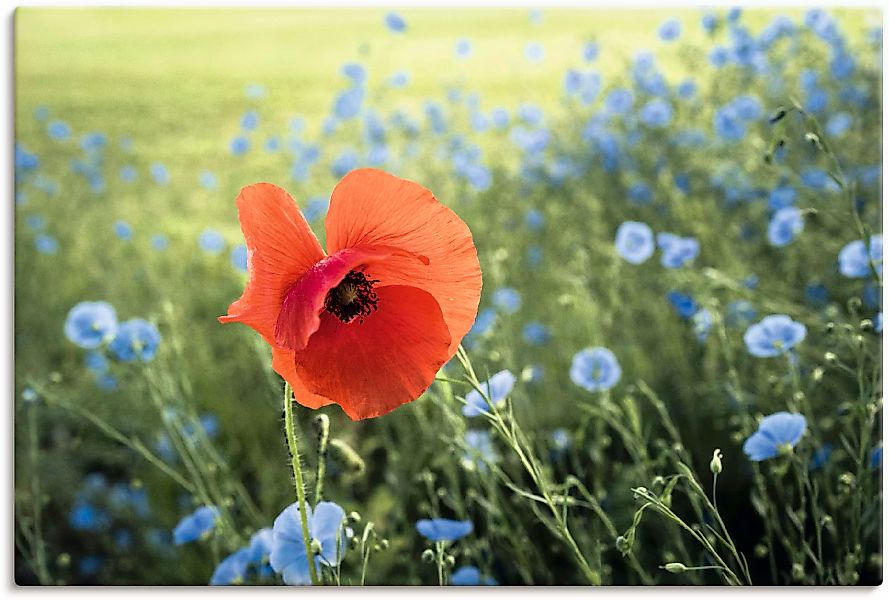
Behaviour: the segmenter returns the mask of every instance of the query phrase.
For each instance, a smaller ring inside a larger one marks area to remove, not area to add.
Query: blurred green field
[[[476,143],[493,175],[493,187],[479,192],[453,176],[445,136],[388,134],[391,148],[419,147],[417,155],[399,154],[390,170],[424,184],[472,228],[485,278],[481,307],[491,307],[493,291],[509,285],[521,292],[521,310],[502,315],[471,353],[481,375],[509,368],[522,379],[513,396],[515,412],[543,457],[553,428],[564,426],[585,440],[591,407],[606,405],[625,418],[627,429],[596,424],[601,445],[551,466],[556,474],[577,465],[622,531],[631,523],[634,501],[628,490],[672,469],[660,415],[639,398],[644,380],[666,404],[698,471],[706,476],[712,448],[724,448],[727,475],[719,479],[731,525],[747,552],[760,543],[761,527],[749,502],[750,467],[739,446],[759,415],[782,409],[790,392],[786,363],[747,357],[740,328],[723,326],[728,302],[749,299],[761,316],[781,311],[808,325],[811,337],[799,351],[806,377],[823,366],[826,349],[863,369],[882,349],[877,335],[853,349],[851,328],[836,339],[821,333],[827,321],[854,328],[877,309],[861,309],[865,283],[836,274],[836,254],[858,234],[840,192],[807,188],[792,169],[772,170],[762,158],[776,140],[764,117],[752,124],[742,144],[677,147],[674,129],[645,130],[632,167],[608,174],[591,167],[569,183],[527,183],[511,138],[504,132],[471,133],[468,109],[446,98],[449,90],[478,95],[480,111],[537,104],[553,137],[550,153],[585,155],[580,133],[591,113],[566,100],[563,85],[567,69],[596,69],[604,91],[629,84],[634,53],[648,48],[671,87],[693,75],[699,88],[694,103],[676,103],[673,122],[712,133],[713,113],[739,93],[758,93],[767,114],[799,95],[797,80],[807,67],[826,73],[830,54],[810,38],[777,50],[781,81],[712,69],[705,54],[714,43],[699,25],[701,10],[546,10],[537,25],[526,10],[400,10],[409,30],[397,35],[383,25],[384,9],[17,9],[15,17],[15,138],[40,158],[39,170],[58,186],[53,194],[28,179],[16,207],[16,392],[31,386],[58,394],[151,446],[164,426],[156,398],[191,414],[211,412],[220,420],[219,450],[231,471],[215,466],[212,477],[243,482],[259,516],[239,506],[238,535],[245,539],[293,500],[280,419],[280,380],[270,367],[267,346],[248,328],[215,322],[242,290],[246,276],[231,263],[230,250],[243,242],[233,201],[242,185],[270,181],[288,189],[303,209],[312,197],[327,197],[337,179],[328,164],[364,134],[356,118],[328,137],[321,132],[335,96],[350,85],[339,69],[346,63],[359,62],[368,70],[366,103],[385,117],[399,109],[421,122],[429,97],[448,107],[448,130]],[[448,394],[436,385],[428,396],[381,419],[354,423],[329,406],[333,432],[353,445],[369,465],[363,478],[335,471],[328,489],[332,499],[374,521],[393,547],[376,557],[369,583],[431,583],[433,567],[420,563],[414,521],[437,511],[477,520],[478,542],[463,555],[494,570],[507,583],[581,583],[566,553],[550,539],[529,508],[460,462],[467,425],[443,400]],[[83,419],[53,405],[40,414],[36,444],[18,405],[16,441],[16,494],[30,514],[30,476],[37,474],[47,495],[43,509],[54,578],[61,582],[202,584],[235,541],[149,559],[80,537],[64,528],[73,493],[87,473],[101,471],[112,479],[138,481],[150,490],[155,526],[167,532],[192,506],[171,481]],[[84,353],[63,338],[67,310],[83,300],[108,300],[123,320],[140,315],[158,324],[163,340],[157,359],[145,367],[113,364],[118,390],[100,391],[84,368]],[[832,10],[858,62],[857,81],[877,103],[853,110],[854,124],[837,145],[845,167],[880,165],[881,63],[866,33],[882,24],[877,10]],[[628,219],[697,238],[703,250],[695,268],[665,270],[653,259],[637,268],[614,253],[614,229]],[[844,373],[806,384],[818,408],[819,435],[841,447],[835,402],[878,402],[879,368],[857,381]],[[600,344],[616,352],[624,372],[620,387],[599,405],[567,377],[573,353]],[[784,184],[796,186],[807,218],[805,235],[780,251],[764,242],[767,191]],[[589,518],[578,537],[585,550],[602,558],[616,583],[640,583],[615,551],[612,533]],[[687,290],[716,316],[707,343],[698,343],[690,323],[679,319],[664,295],[673,288]],[[100,160],[106,188],[95,194],[71,166],[83,155],[78,142],[93,131],[108,137]],[[320,144],[322,157],[305,182],[291,178],[292,153],[287,151],[294,117],[305,120],[299,139]],[[830,165],[804,142],[805,126],[793,120],[787,134],[793,168]],[[748,177],[758,200],[729,205],[714,179],[727,173]],[[103,575],[80,577],[61,558],[100,552],[113,557]],[[858,190],[866,227],[879,232],[882,213],[879,185]],[[238,157],[229,150],[248,109],[260,115],[249,153]],[[664,526],[645,532],[645,568],[658,576]],[[742,22],[758,32],[779,12],[800,22],[803,10],[748,10]],[[531,321],[544,322],[553,336],[548,346],[528,344],[522,328]],[[668,17],[678,17],[684,26],[680,42],[667,45],[655,32]],[[35,215],[58,242],[56,254],[35,251]],[[201,251],[197,237],[207,228],[222,233],[226,247],[218,254]],[[631,184],[645,180],[657,199],[645,205],[627,201]],[[871,534],[855,565],[872,582],[876,576],[868,557],[878,552]],[[804,290],[817,281],[831,289],[824,306],[811,306]],[[50,140],[46,122],[58,119],[72,125],[70,140]],[[170,171],[167,186],[154,183],[148,170],[159,161]],[[692,176],[694,194],[681,194],[672,180],[680,172]],[[524,48],[533,41],[546,48],[542,62],[528,61]],[[386,81],[397,71],[410,72],[409,86],[394,90]],[[580,57],[586,42],[599,43],[599,58],[588,65]],[[464,37],[472,42],[472,57],[458,59],[453,46]],[[532,208],[546,216],[538,232],[524,225]],[[261,144],[269,135],[282,138],[282,152],[264,152]],[[769,582],[767,561],[757,554],[757,582]],[[252,84],[264,85],[266,97],[251,100],[244,92]],[[215,190],[199,185],[202,170],[216,174]],[[126,183],[117,175],[125,165],[136,168],[136,181]],[[114,234],[121,219],[132,227],[131,241]],[[528,266],[532,247],[543,253],[540,268]],[[312,413],[298,414],[307,441]],[[532,367],[543,367],[543,383],[531,383]],[[17,575],[30,584],[36,576],[17,564]],[[163,251],[152,246],[157,233],[170,240]],[[639,127],[615,125],[622,140]],[[735,393],[751,402],[743,411],[732,401]],[[760,283],[754,291],[741,283],[754,274]],[[696,583],[717,583],[705,574],[688,578]],[[497,552],[516,564],[496,567]],[[822,77],[831,94],[841,84]],[[323,242],[323,219],[312,224]],[[534,550],[552,559],[544,568]]]

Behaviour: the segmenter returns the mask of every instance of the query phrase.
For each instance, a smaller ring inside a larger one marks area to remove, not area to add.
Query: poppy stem
[[[307,510],[308,509],[297,440],[294,427],[292,390],[289,383],[285,383],[284,392],[284,421],[286,437],[291,458],[291,465],[294,477],[303,537],[312,585],[318,585],[319,581],[315,566],[314,553],[312,552],[311,541],[308,527]]]

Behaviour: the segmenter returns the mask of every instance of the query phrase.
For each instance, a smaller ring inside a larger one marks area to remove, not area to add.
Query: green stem
[[[285,430],[288,447],[291,457],[291,465],[294,476],[303,537],[312,585],[318,585],[319,581],[315,566],[308,526],[306,496],[297,441],[294,426],[290,383],[285,383],[284,392],[284,412]]]

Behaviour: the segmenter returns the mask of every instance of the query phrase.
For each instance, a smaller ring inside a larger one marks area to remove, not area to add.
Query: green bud
[[[829,322],[824,326],[825,330],[826,331],[824,332],[829,334],[833,332],[836,326],[834,322]]]
[[[764,544],[760,543],[755,545],[754,550],[754,555],[758,558],[765,558],[768,554],[768,547]]]
[[[390,546],[390,543],[388,539],[384,538],[380,540],[380,545],[383,550],[387,550]]]
[[[312,423],[315,432],[319,439],[328,438],[330,423],[329,418],[326,414],[320,413],[313,418]]]
[[[824,356],[824,359],[826,363],[831,364],[835,364],[839,361],[837,355],[832,352],[826,352]]]
[[[71,562],[71,558],[69,554],[64,552],[59,554],[56,560],[56,563],[58,566],[63,568],[68,566]]]
[[[678,574],[686,572],[688,569],[684,564],[676,562],[672,562],[662,566],[663,569],[671,573]]]
[[[791,573],[792,579],[795,581],[802,581],[805,577],[805,573],[804,569],[802,565],[798,563],[794,563],[792,566]]]
[[[873,329],[873,321],[869,319],[865,319],[860,322],[859,327],[860,331],[869,331]]]
[[[316,538],[312,538],[310,545],[310,548],[313,555],[321,554],[323,548],[321,542]]]
[[[356,511],[352,511],[347,515],[347,519],[349,523],[353,524],[358,523],[360,522],[362,518],[360,514]]]
[[[823,378],[824,374],[824,369],[820,367],[815,367],[817,368],[813,369],[812,375],[812,379],[816,382],[820,382]]]
[[[359,454],[348,444],[339,438],[335,438],[330,441],[330,448],[333,459],[343,466],[346,470],[355,474],[363,473],[365,469],[365,463]]]
[[[427,549],[423,551],[421,557],[422,561],[427,563],[431,563],[435,561],[435,554],[431,549]]]
[[[805,140],[817,148],[824,150],[820,139],[818,135],[813,132],[807,132],[805,135]]]
[[[722,456],[721,450],[717,448],[714,450],[712,458],[710,462],[710,469],[713,474],[717,475],[721,473],[723,468],[721,460]]]
[[[617,550],[623,554],[626,554],[630,550],[630,546],[627,539],[623,535],[616,537],[615,544]]]
[[[454,556],[450,554],[446,556],[445,561],[448,566],[448,567],[453,568],[455,565],[456,561]]]

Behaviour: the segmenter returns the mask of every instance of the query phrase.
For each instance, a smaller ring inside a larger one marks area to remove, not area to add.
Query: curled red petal
[[[380,306],[362,322],[345,323],[327,312],[321,314],[319,328],[310,338],[305,350],[295,353],[295,373],[310,393],[333,401],[342,407],[349,417],[356,420],[379,416],[416,399],[431,385],[439,369],[450,357],[451,337],[435,297],[423,290],[407,286],[387,286],[376,289]]]
[[[272,367],[284,380],[288,382],[293,390],[294,397],[298,403],[311,409],[315,409],[334,403],[330,399],[313,393],[308,390],[300,379],[296,372],[295,361],[295,353],[289,350],[273,347],[272,348]]]
[[[387,260],[373,275],[382,285],[402,285],[420,288],[431,294],[438,303],[451,336],[450,353],[454,353],[461,340],[471,327],[476,316],[481,292],[482,278],[476,250],[469,228],[454,212],[437,201],[431,191],[418,184],[375,169],[359,169],[349,173],[338,183],[333,192],[325,224],[328,252],[333,253],[341,249],[363,245],[383,245],[401,248],[411,254],[428,258],[427,266],[396,256]]]
[[[281,188],[267,183],[260,183],[242,188],[237,200],[239,217],[248,253],[248,283],[242,296],[229,307],[228,314],[219,318],[220,322],[242,322],[259,332],[270,345],[275,345],[275,327],[286,290],[316,263],[324,258],[324,253],[317,239],[291,196]]]

